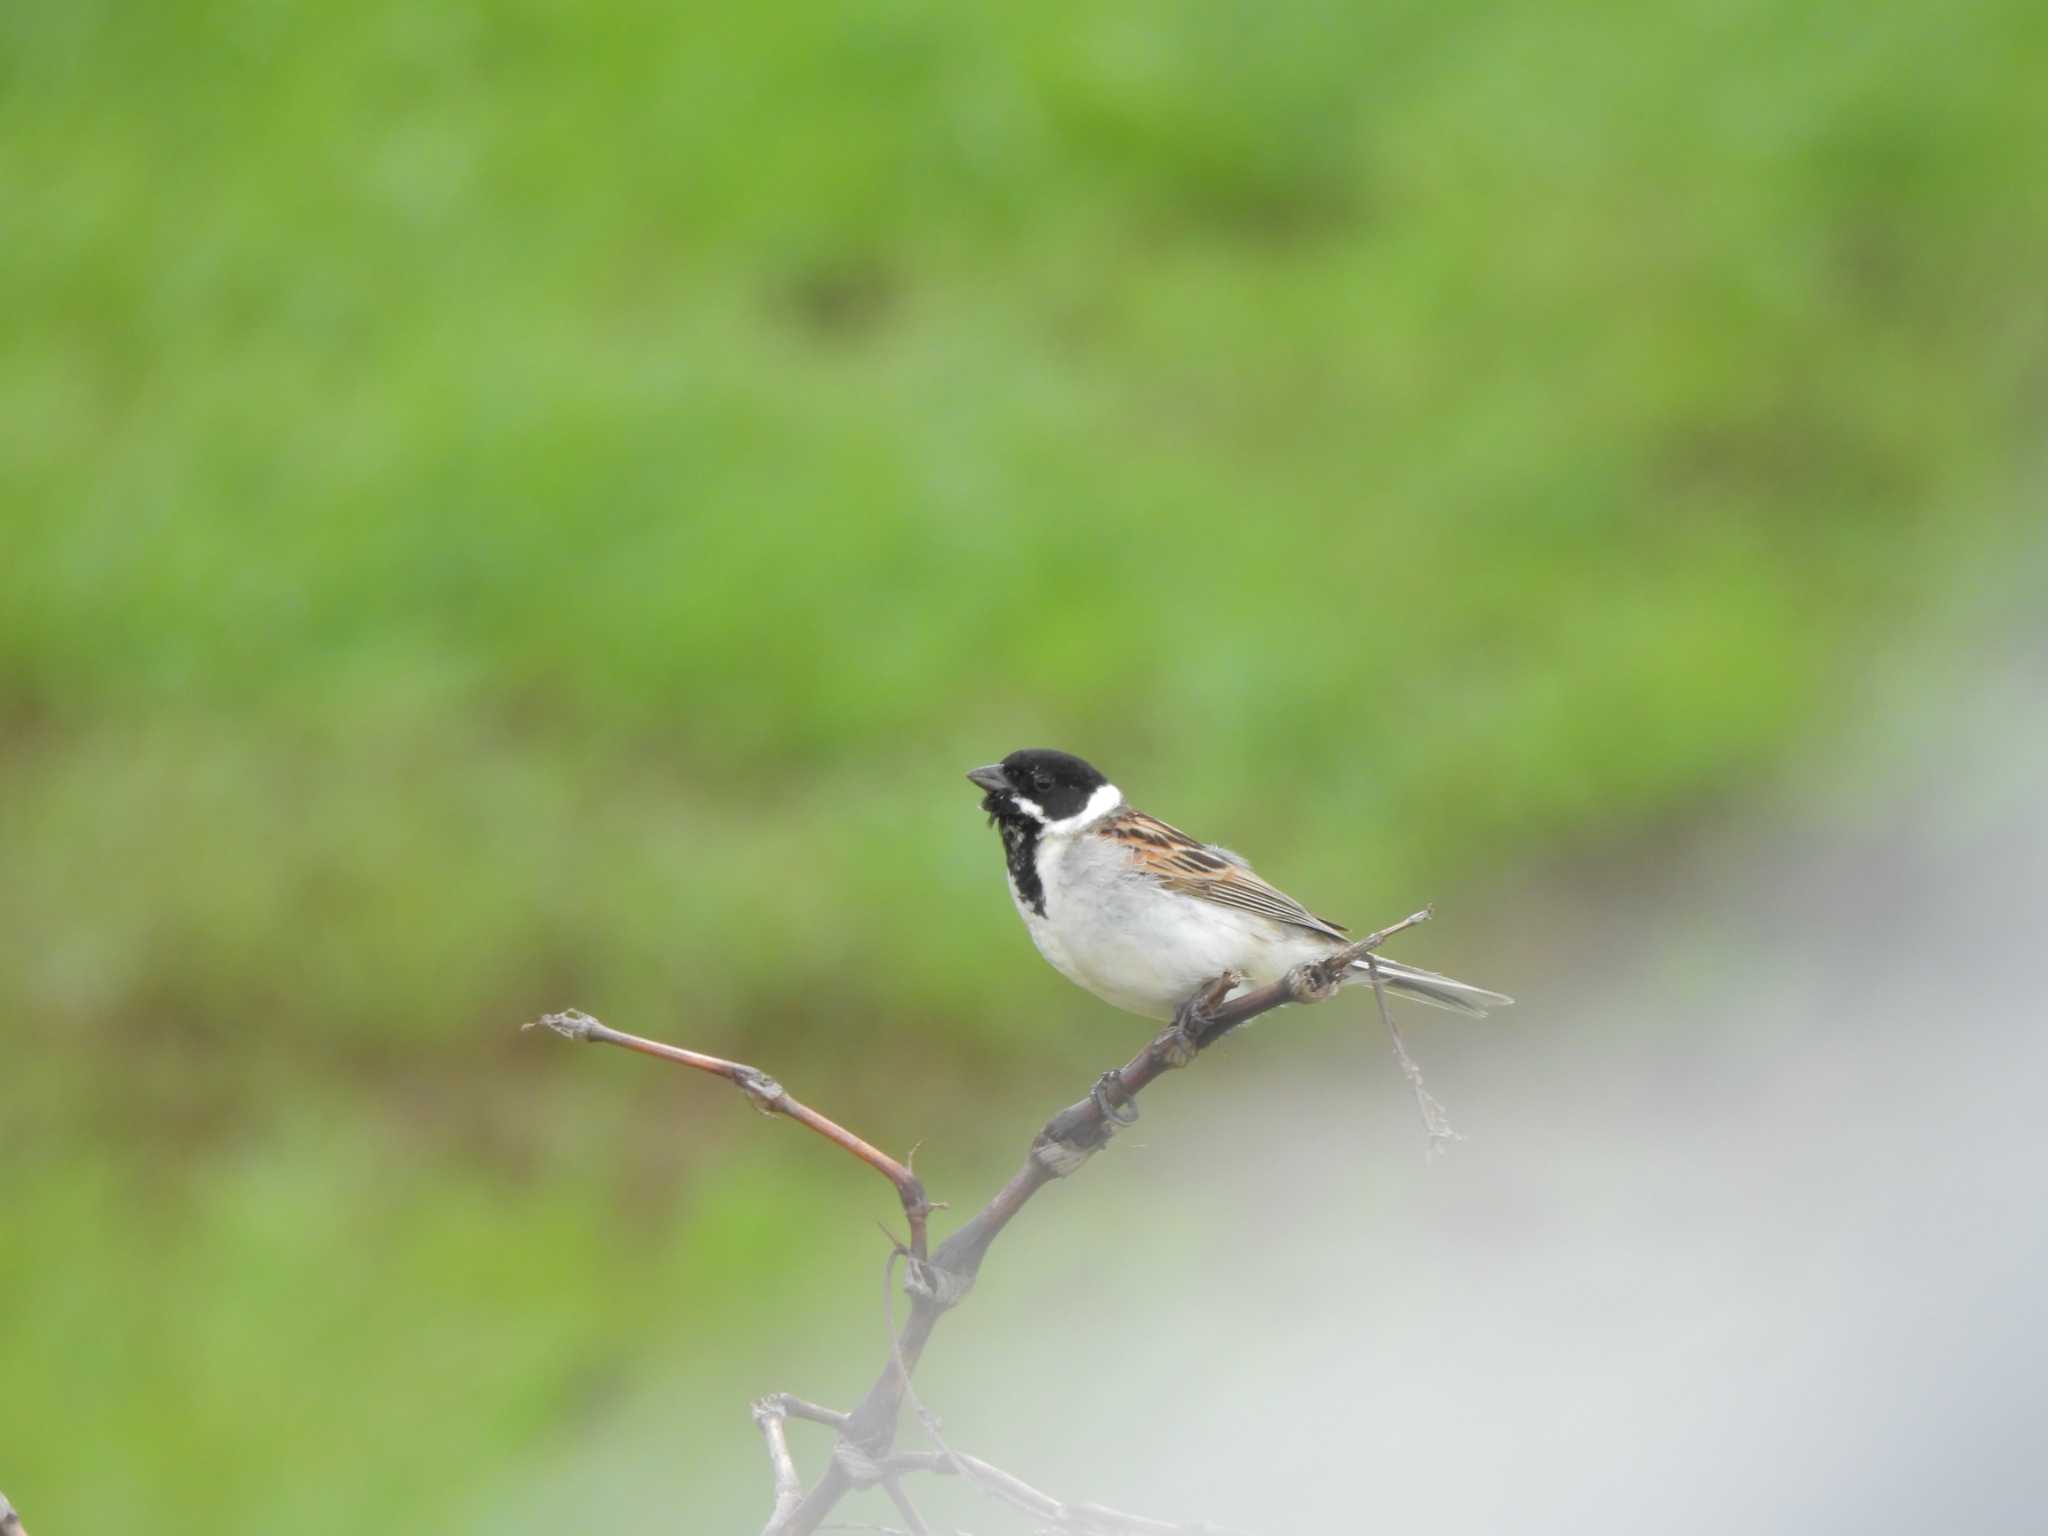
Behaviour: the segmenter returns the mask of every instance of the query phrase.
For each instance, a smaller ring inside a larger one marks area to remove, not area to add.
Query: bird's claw
[[[1167,1040],[1167,1059],[1172,1066],[1182,1067],[1191,1063],[1207,1041],[1208,1033],[1214,1023],[1213,1011],[1242,979],[1235,971],[1226,971],[1199,989],[1176,1008]]]
[[[1107,1128],[1133,1125],[1140,1117],[1138,1107],[1134,1099],[1130,1098],[1118,1071],[1113,1069],[1102,1074],[1090,1090],[1090,1098],[1100,1113]],[[1112,1091],[1123,1100],[1120,1104],[1111,1100]]]

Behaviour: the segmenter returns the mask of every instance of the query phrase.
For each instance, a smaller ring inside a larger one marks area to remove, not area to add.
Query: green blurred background
[[[1043,1115],[1138,1036],[1029,955],[961,770],[1022,744],[1060,744],[1098,759],[1147,807],[1255,852],[1266,872],[1355,924],[1438,899],[1449,916],[1584,854],[1654,860],[1665,833],[1772,778],[1899,659],[1940,653],[2025,598],[2011,571],[2036,532],[2048,322],[2048,13],[2032,3],[1162,4],[1136,6],[371,4],[19,1],[0,10],[0,1117],[0,1481],[35,1530],[267,1532],[519,1528],[501,1495],[539,1458],[593,1464],[629,1406],[654,1402],[668,1461],[611,1479],[593,1529],[670,1529],[684,1488],[708,1531],[766,1512],[746,1396],[777,1387],[848,1399],[875,1363],[878,1183],[710,1084],[516,1033],[552,1006],[758,1062],[973,1201]],[[1450,921],[1403,952],[1507,988],[1477,923]]]

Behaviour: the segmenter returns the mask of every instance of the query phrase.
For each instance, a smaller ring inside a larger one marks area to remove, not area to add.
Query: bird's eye
[[[1034,787],[1041,792],[1051,788],[1051,779],[1049,773],[1043,770],[1035,770],[1032,776]]]

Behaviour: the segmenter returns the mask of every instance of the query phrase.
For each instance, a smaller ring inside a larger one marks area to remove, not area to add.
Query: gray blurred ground
[[[930,1386],[955,1439],[1070,1497],[1278,1532],[2033,1532],[2048,1528],[2048,1150],[2041,938],[2048,932],[2048,666],[2030,650],[1987,660],[1975,703],[1934,705],[1893,720],[1883,699],[1834,765],[1720,829],[1673,838],[1667,860],[1582,871],[1505,905],[1499,943],[1458,943],[1457,966],[1524,999],[1497,1023],[1465,1025],[1407,1012],[1410,1038],[1468,1140],[1434,1167],[1368,1010],[1285,1014],[1154,1096],[1141,1128],[1052,1200],[1125,1204],[1126,1243],[1072,1252],[1050,1204],[1033,1209],[1010,1254],[934,1348]],[[967,1501],[948,1509],[966,1530],[1005,1530],[1007,1516]]]

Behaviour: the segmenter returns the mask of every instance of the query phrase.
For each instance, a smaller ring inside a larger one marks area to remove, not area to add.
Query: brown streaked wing
[[[1126,807],[1098,826],[1096,834],[1125,845],[1137,866],[1169,890],[1252,913],[1340,940],[1347,937],[1343,926],[1316,915],[1293,898],[1259,878],[1242,858],[1226,849],[1204,844],[1159,819]]]

